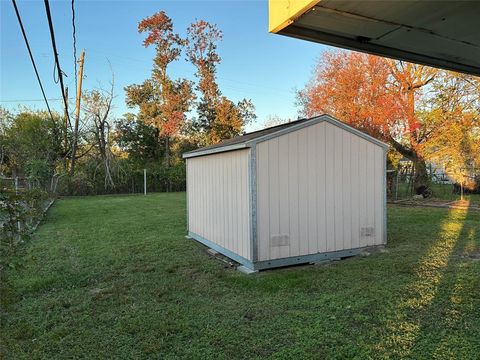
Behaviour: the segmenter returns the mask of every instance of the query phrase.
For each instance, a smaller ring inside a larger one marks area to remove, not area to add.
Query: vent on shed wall
[[[374,229],[375,231],[374,227],[362,227],[361,230],[360,235],[363,237],[367,237],[374,236],[375,232]]]
[[[283,234],[281,235],[272,235],[270,241],[271,247],[285,246],[289,246],[290,244],[290,239],[289,235]]]

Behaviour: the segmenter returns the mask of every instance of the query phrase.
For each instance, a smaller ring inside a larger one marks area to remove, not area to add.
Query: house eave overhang
[[[269,32],[334,46],[455,71],[480,76],[480,31],[475,31],[480,21],[480,2],[472,1],[387,1],[319,0],[315,1],[301,0],[269,0]]]

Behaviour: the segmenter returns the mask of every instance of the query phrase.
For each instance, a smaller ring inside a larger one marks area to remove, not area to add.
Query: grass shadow
[[[466,214],[455,245],[450,254],[447,264],[441,271],[441,281],[438,285],[435,296],[428,307],[419,317],[419,332],[411,349],[411,357],[415,358],[422,354],[426,354],[431,358],[451,358],[474,359],[479,357],[480,350],[480,297],[478,293],[480,289],[480,279],[478,275],[480,268],[480,212],[465,210]]]
[[[475,358],[470,351],[471,340],[466,339],[464,331],[460,331],[461,339],[448,333],[449,328],[445,320],[452,302],[451,298],[455,291],[459,292],[457,281],[467,274],[469,267],[465,267],[460,255],[469,243],[471,251],[478,248],[478,236],[475,240],[479,220],[478,213],[470,213],[466,210],[450,210],[447,217],[441,222],[440,231],[433,236],[430,248],[422,255],[414,268],[413,281],[409,282],[403,289],[403,294],[390,313],[386,315],[385,328],[386,330],[376,348],[399,357],[428,358],[437,356],[449,358]],[[456,310],[451,313],[465,321],[468,316],[468,311],[460,311]],[[474,286],[475,281],[468,280],[469,287]],[[468,275],[475,276],[473,269]],[[456,294],[458,302],[462,295]],[[470,295],[469,300],[475,298]],[[480,320],[477,313],[476,320]],[[446,353],[447,348],[451,354]]]

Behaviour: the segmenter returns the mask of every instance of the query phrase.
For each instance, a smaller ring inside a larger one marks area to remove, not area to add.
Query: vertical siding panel
[[[317,209],[317,252],[323,252],[327,251],[326,234],[326,196],[325,192],[326,178],[326,173],[325,169],[326,165],[326,155],[325,132],[326,123],[321,123],[317,125],[316,134],[316,150],[317,156],[316,167],[317,189],[316,193]]]
[[[202,171],[203,176],[202,183],[202,193],[203,219],[204,219],[203,223],[203,227],[202,232],[210,234],[210,228],[208,223],[210,216],[210,212],[211,210],[207,203],[208,199],[209,187],[207,186],[208,182],[208,178],[210,170],[209,169],[210,159],[207,159],[207,157],[203,157],[202,162],[202,167],[205,171]]]
[[[244,183],[243,178],[244,174],[243,169],[245,165],[242,158],[239,157],[238,160],[238,197],[239,203],[238,210],[239,214],[238,215],[240,219],[238,229],[239,253],[246,258],[245,249],[244,228],[243,224],[245,224],[244,214],[243,209],[244,211],[244,206],[243,187]]]
[[[187,232],[192,230],[191,229],[191,219],[190,221],[191,216],[190,212],[191,204],[191,185],[193,184],[192,179],[192,175],[191,162],[190,164],[187,158],[185,161],[187,170],[186,185],[187,206]]]
[[[327,251],[334,251],[335,249],[335,184],[334,169],[335,153],[334,140],[335,132],[334,126],[326,123],[325,125],[326,129],[326,193],[326,231]]]
[[[243,213],[243,199],[242,195],[243,183],[243,173],[242,169],[244,165],[241,158],[237,156],[237,173],[238,177],[237,180],[237,192],[238,206],[237,215],[239,220],[237,226],[237,238],[239,253],[243,256],[245,255],[244,250],[244,245],[243,230],[242,230],[244,222]]]
[[[222,199],[223,193],[223,181],[222,170],[223,158],[219,157],[216,157],[216,164],[215,168],[216,174],[215,189],[218,189],[215,191],[216,195],[216,211],[218,212],[222,211],[223,207]],[[224,225],[223,216],[216,216],[217,221],[216,222],[217,229],[216,230],[217,237],[216,242],[219,243],[223,243]]]
[[[237,154],[237,213],[237,237],[236,241],[239,254],[243,255],[243,240],[242,235],[243,237],[242,230],[243,221],[242,214],[243,205],[242,198],[242,183],[243,185],[242,176],[242,160]]]
[[[198,196],[199,204],[199,209],[198,220],[199,218],[198,229],[201,235],[202,234],[204,233],[204,226],[203,228],[204,220],[204,211],[205,211],[204,207],[203,196],[204,196],[203,191],[201,191],[202,186],[203,188],[204,176],[204,172],[202,171],[203,165],[203,159],[201,156],[198,160],[199,180],[199,193],[198,191],[199,197]]]
[[[232,156],[228,164],[229,175],[229,179],[228,186],[229,184],[228,199],[230,205],[229,210],[228,227],[229,235],[228,239],[229,243],[229,248],[235,252],[236,252],[236,245],[233,239],[235,236],[235,208],[238,206],[235,203],[235,156]],[[232,155],[236,153],[233,151]]]
[[[368,218],[367,195],[367,182],[368,178],[367,173],[367,145],[368,145],[365,141],[361,140],[359,148],[359,160],[360,166],[359,170],[360,190],[360,207],[359,205],[360,213],[360,227],[359,232],[363,228],[368,226]],[[360,234],[360,246],[368,246],[368,237],[362,236]]]
[[[257,147],[257,229],[258,235],[257,240],[259,249],[258,250],[259,260],[265,260],[269,259],[269,241],[270,237],[269,216],[269,171],[269,163],[268,142],[262,142]]]
[[[368,227],[373,227],[375,230],[375,211],[374,207],[375,201],[375,166],[374,162],[375,160],[375,145],[368,143],[367,146],[367,197],[368,219]],[[368,245],[373,245],[375,240],[374,238],[374,234],[368,237]]]
[[[272,236],[280,234],[279,221],[279,199],[280,195],[279,190],[279,141],[277,137],[268,142],[269,154],[269,175],[270,179],[269,196],[269,214],[270,230],[269,247],[270,259],[278,258],[280,254],[278,247],[272,247],[271,240]]]
[[[224,247],[225,237],[225,217],[224,219],[225,214],[223,209],[225,209],[225,170],[224,163],[223,159],[219,159],[218,168],[219,172],[218,177],[219,178],[218,185],[219,197],[218,201],[219,205],[219,210],[222,209],[222,214],[219,218],[219,235],[218,244]]]
[[[228,196],[228,202],[229,204],[228,209],[229,211],[227,224],[229,233],[228,240],[228,248],[234,250],[235,246],[233,239],[234,235],[234,217],[233,215],[235,210],[234,210],[236,206],[234,202],[234,157],[232,157],[228,163],[228,179],[229,179],[228,183],[229,187]]]
[[[249,183],[249,179],[248,175],[250,170],[249,159],[250,158],[246,157],[243,162],[244,171],[243,176],[243,187],[242,185],[243,191],[242,198],[244,199],[243,210],[244,208],[243,215],[243,220],[245,225],[243,228],[243,237],[245,245],[244,246],[244,253],[246,258],[251,258],[250,251],[250,220],[248,215],[249,213],[250,196],[249,191],[250,188]]]
[[[299,255],[299,202],[298,183],[299,179],[298,164],[298,132],[289,133],[289,149],[288,154],[289,160],[288,189],[290,214],[289,218],[290,240],[290,256],[295,256]]]
[[[197,189],[200,182],[200,180],[198,172],[198,159],[192,158],[194,159],[190,159],[192,166],[194,169],[195,174],[194,178],[195,180],[193,188],[194,194],[192,194],[194,198],[195,199],[193,203],[194,207],[191,212],[192,212],[192,221],[195,225],[194,226],[194,232],[198,234],[199,232],[198,224],[199,220],[199,199],[198,201],[199,194]]]
[[[244,201],[244,218],[245,224],[244,228],[245,250],[246,255],[249,260],[252,256],[251,251],[251,240],[252,242],[251,233],[250,210],[251,192],[255,191],[250,185],[250,180],[249,176],[250,172],[250,153],[249,156],[244,159],[244,164],[245,168],[244,175],[244,197],[243,195]]]
[[[308,254],[308,233],[307,229],[308,225],[308,194],[305,190],[307,189],[307,178],[308,174],[307,167],[308,169],[307,160],[307,129],[298,130],[298,174],[299,180],[298,184],[299,200],[299,235],[300,255]]]
[[[241,219],[238,215],[240,207],[239,198],[239,184],[238,158],[239,160],[238,152],[232,152],[233,158],[232,164],[233,170],[233,174],[232,179],[233,189],[232,193],[233,197],[232,202],[233,202],[232,209],[233,209],[232,216],[233,216],[232,223],[233,230],[232,243],[232,248],[236,253],[240,253],[240,238],[238,235],[238,231]]]
[[[352,202],[351,208],[352,212],[351,214],[352,218],[352,226],[351,230],[352,234],[352,247],[355,248],[360,247],[360,199],[360,194],[361,190],[360,185],[359,162],[359,138],[356,136],[351,136],[351,150],[350,154],[351,158],[352,173],[350,178]]]
[[[343,170],[342,171],[343,186],[342,191],[343,197],[342,195],[343,223],[343,248],[346,249],[352,248],[352,225],[351,216],[352,212],[351,199],[352,192],[350,178],[351,180],[351,160],[350,156],[351,152],[351,138],[356,135],[353,135],[347,131],[343,131],[342,146],[343,146],[342,159]]]
[[[246,156],[244,162],[245,166],[244,179],[244,218],[245,224],[244,228],[245,234],[244,234],[246,253],[247,258],[251,259],[252,256],[251,251],[251,244],[252,238],[251,238],[250,207],[250,195],[251,197],[250,191],[253,191],[254,189],[250,187],[250,177],[249,179],[250,165],[249,156]]]
[[[207,214],[208,218],[207,219],[206,226],[208,230],[212,235],[211,237],[213,240],[214,236],[214,231],[212,222],[213,218],[214,210],[212,206],[212,195],[211,186],[207,187],[206,188],[205,195],[206,199],[209,203],[210,204],[206,204],[208,210]],[[206,173],[206,181],[209,182],[212,180],[212,169],[214,165],[214,161],[212,161],[216,159],[211,159],[211,161],[206,161],[206,166],[208,170]]]
[[[235,251],[235,242],[233,241],[235,224],[234,214],[236,206],[235,201],[235,190],[234,186],[235,176],[235,157],[232,157],[228,163],[228,223],[227,221],[228,229],[228,248]]]
[[[382,200],[384,195],[383,182],[383,149],[375,145],[375,156],[374,163],[375,167],[374,171],[375,183],[375,191],[374,196],[375,202],[374,207],[375,211],[375,244],[382,244],[383,224],[384,226],[383,217],[383,205]]]
[[[317,161],[316,144],[316,134],[315,129],[308,129],[307,134],[307,188],[306,188],[308,195],[307,199],[308,203],[308,253],[317,253],[317,212],[316,179],[316,165]]]
[[[204,227],[203,231],[209,233],[211,239],[211,228],[209,223],[210,219],[210,214],[212,210],[207,202],[209,198],[210,193],[210,189],[204,184],[208,184],[209,180],[209,176],[210,170],[211,159],[203,158],[203,166],[205,169],[205,171],[202,171],[203,175],[203,194],[204,220]]]
[[[240,209],[240,205],[238,197],[239,184],[238,177],[238,156],[235,156],[232,162],[233,167],[234,171],[233,172],[233,178],[232,180],[234,185],[233,198],[233,203],[236,204],[233,208],[233,222],[232,220],[233,228],[233,235],[232,240],[234,245],[233,248],[236,253],[239,253],[239,242],[240,238],[238,235],[238,229],[239,221],[238,210]]]
[[[230,208],[229,197],[231,192],[229,184],[229,163],[225,161],[223,162],[224,166],[224,212],[223,216],[224,224],[224,232],[223,245],[225,248],[230,249],[229,238],[230,234],[229,233],[229,216]]]
[[[208,184],[208,179],[210,170],[209,169],[210,160],[205,157],[203,159],[203,168],[205,168],[205,171],[202,171],[203,175],[203,180],[202,184],[203,188],[202,195],[203,199],[202,200],[204,211],[203,231],[206,233],[210,233],[210,228],[208,223],[210,216],[210,212],[211,210],[207,203],[208,199],[209,191],[209,187],[205,185]]]
[[[334,193],[335,221],[335,250],[340,250],[344,248],[343,225],[344,227],[343,204],[343,188],[342,167],[343,147],[342,143],[343,137],[343,130],[335,126],[335,141],[334,148],[335,146],[334,178],[335,176],[334,185]]]
[[[214,230],[216,235],[215,242],[219,244],[223,244],[225,240],[224,235],[224,217],[221,213],[222,206],[222,202],[223,188],[225,184],[225,178],[223,172],[223,164],[227,158],[219,155],[220,156],[213,156],[212,161],[213,168],[212,172],[216,175],[216,180],[212,179],[212,183],[205,185],[213,189],[212,197],[213,195],[215,197],[215,201],[213,205],[214,209],[213,213],[215,229],[211,229],[212,233]]]
[[[279,234],[283,236],[286,235],[290,237],[290,228],[289,217],[290,219],[289,192],[288,180],[290,171],[289,164],[289,135],[285,135],[278,138],[279,149],[278,154],[279,163],[278,161],[279,171],[279,191],[278,195],[279,203]],[[286,245],[279,247],[279,257],[286,257],[290,256],[290,245]]]
[[[192,216],[191,212],[194,207],[193,206],[193,199],[194,201],[192,187],[194,185],[193,176],[193,171],[192,162],[188,159],[186,159],[187,169],[187,196],[188,200],[187,204],[188,224],[188,231],[192,231],[193,227],[192,226]]]
[[[240,226],[240,240],[242,245],[241,249],[241,253],[244,257],[248,258],[246,246],[247,241],[246,240],[245,228],[248,223],[245,214],[246,202],[246,197],[244,193],[245,185],[246,185],[245,180],[245,169],[248,169],[248,163],[245,163],[244,159],[240,158],[240,196],[239,194],[240,201],[240,210],[241,224],[246,226]]]
[[[193,185],[192,187],[193,191],[192,195],[193,199],[192,203],[193,207],[190,212],[191,214],[191,218],[193,226],[192,228],[193,232],[198,233],[198,189],[198,185],[200,181],[198,177],[198,161],[194,160],[195,159],[190,159],[194,175],[193,180]]]

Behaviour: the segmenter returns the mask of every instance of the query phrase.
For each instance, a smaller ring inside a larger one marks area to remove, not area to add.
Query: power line
[[[45,101],[45,99],[10,99],[6,100],[0,100],[0,102],[36,102]],[[50,98],[46,100],[53,101],[57,101],[62,100],[63,102],[63,98]],[[70,100],[75,99],[73,98],[67,98]]]
[[[76,46],[76,35],[75,16],[75,11],[74,0],[71,1],[72,17],[73,39],[73,49],[74,63],[75,73],[74,71],[75,79],[75,90],[77,87],[77,80],[78,82],[77,75],[77,62],[76,51],[77,53]]]
[[[216,76],[217,80],[222,80],[226,81],[240,85],[245,85],[250,87],[259,88],[263,88],[267,90],[277,92],[277,93],[292,94],[292,91],[281,88],[270,86],[268,86],[256,83],[252,83],[230,78],[226,78],[222,76]],[[145,60],[143,60],[126,56],[120,55],[98,50],[89,50],[90,52],[107,55],[110,55],[115,58],[115,63],[120,65],[129,66],[124,61],[122,65],[122,63],[118,63],[118,58],[122,58],[126,60],[138,62],[145,63]],[[183,68],[179,72],[188,73],[195,76],[196,72],[190,69]],[[142,67],[142,69],[151,70],[146,68]],[[240,88],[239,91],[243,91]],[[249,89],[244,91],[250,91]]]
[[[68,112],[68,103],[66,98],[63,80],[63,73],[60,67],[60,64],[58,58],[58,54],[56,46],[54,30],[51,15],[50,8],[48,0],[44,0],[45,7],[49,26],[53,51],[54,53],[55,63],[57,70],[62,93],[62,97],[64,101],[65,111],[69,124],[70,120]]]
[[[42,84],[36,65],[26,34],[17,5],[15,0],[12,0],[12,1],[16,14],[18,20],[23,36],[33,67],[43,96],[45,102],[49,113],[52,120],[53,122],[53,116]]]

